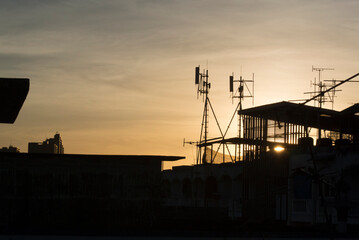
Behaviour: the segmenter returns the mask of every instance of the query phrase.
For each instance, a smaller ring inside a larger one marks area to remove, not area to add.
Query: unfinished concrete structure
[[[240,147],[242,172],[241,182],[242,186],[241,197],[243,201],[242,209],[243,217],[246,221],[261,222],[272,222],[277,220],[290,224],[302,222],[318,223],[322,222],[326,206],[319,205],[323,194],[318,190],[324,181],[320,171],[327,167],[327,171],[336,172],[336,180],[331,182],[331,186],[337,185],[340,179],[340,172],[347,171],[348,164],[356,169],[359,165],[359,152],[357,147],[359,138],[359,117],[354,113],[358,112],[358,104],[339,112],[321,108],[286,102],[281,102],[242,110],[238,112],[243,121],[243,137],[217,140],[210,140],[200,146],[209,146],[217,144],[234,144]],[[313,183],[313,189],[308,190],[318,206],[311,209],[305,207],[306,217],[301,218],[297,211],[299,202],[295,198],[296,186],[293,182],[293,175],[298,174],[297,167],[304,168]],[[352,190],[352,205],[359,205],[357,198],[359,191],[353,181],[350,185]],[[359,216],[356,209],[352,207],[352,218],[351,223],[357,222],[352,219]],[[338,199],[338,189],[332,188],[332,194],[337,191],[336,195]],[[332,200],[332,209],[338,210]],[[276,147],[282,147],[281,151],[277,151]],[[336,205],[344,204],[337,200]],[[314,148],[313,138],[317,140]],[[323,161],[327,161],[327,165],[323,165]],[[348,178],[354,178],[349,173]],[[322,154],[329,151],[329,155]]]

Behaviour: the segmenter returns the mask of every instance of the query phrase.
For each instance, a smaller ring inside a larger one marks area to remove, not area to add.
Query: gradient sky
[[[192,1],[186,0],[98,1],[92,0],[50,1],[23,1],[13,0],[0,2],[0,77],[30,77],[30,92],[15,123],[11,125],[0,124],[0,146],[16,145],[23,152],[27,152],[27,143],[52,137],[57,131],[61,134],[66,153],[101,154],[150,154],[187,156],[186,160],[178,163],[193,163],[194,147],[182,145],[183,139],[196,141],[199,137],[203,102],[197,99],[194,83],[194,67],[208,68],[212,86],[210,97],[221,125],[225,128],[235,108],[229,97],[228,86],[228,77],[233,71],[237,78],[241,73],[247,79],[255,72],[255,106],[285,100],[306,98],[303,92],[312,90],[310,83],[317,75],[311,67],[332,67],[336,70],[322,73],[325,79],[344,79],[359,72],[359,0],[313,0],[309,1],[297,0],[278,1],[272,0],[222,1],[212,0]],[[358,97],[359,83],[346,83],[337,95],[335,109],[341,110],[359,101]],[[210,137],[219,137],[213,118],[210,122]],[[236,136],[235,127],[228,136]],[[244,107],[253,106],[249,100]]]

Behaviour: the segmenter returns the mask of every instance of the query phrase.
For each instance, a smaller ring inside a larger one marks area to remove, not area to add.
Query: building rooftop
[[[359,133],[359,116],[355,115],[359,108],[357,104],[340,112],[338,111],[321,108],[288,102],[281,102],[245,109],[238,112],[240,114],[263,118],[276,121],[296,124],[304,126],[318,128],[346,133]]]
[[[75,161],[80,160],[101,161],[108,160],[112,161],[131,160],[139,160],[150,161],[154,160],[161,161],[174,161],[186,158],[183,156],[174,156],[152,155],[101,155],[79,154],[59,154],[37,153],[12,153],[0,152],[0,162],[1,160],[1,156],[6,155],[13,154],[13,156],[16,156],[16,159],[35,159],[58,160],[68,160]]]

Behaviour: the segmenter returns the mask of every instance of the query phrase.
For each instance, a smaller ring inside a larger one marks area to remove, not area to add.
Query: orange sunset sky
[[[200,65],[202,69],[208,66],[211,85],[210,98],[222,128],[226,128],[235,107],[229,96],[228,85],[228,76],[234,72],[237,78],[241,74],[248,79],[255,73],[255,106],[286,100],[308,98],[302,93],[313,90],[310,84],[318,74],[311,67],[330,67],[336,70],[323,72],[323,79],[345,79],[359,72],[359,0],[315,0],[311,1],[293,0],[284,1],[268,0],[219,1],[215,0],[189,1],[185,0],[99,1],[92,0],[64,1],[0,1],[0,77],[30,77],[30,92],[14,125],[0,124],[0,147],[12,145],[19,147],[22,152],[27,152],[27,143],[52,137],[57,130],[62,136],[66,153],[87,154],[146,154],[186,156],[186,160],[180,161],[176,164],[193,164],[195,149],[191,146],[182,146],[183,139],[195,141],[199,138],[204,102],[198,100],[194,83],[194,67]],[[348,83],[339,88],[334,109],[341,110],[359,101],[358,93],[359,83]],[[219,137],[215,122],[210,118],[209,137]],[[236,136],[235,126],[227,136]],[[246,100],[244,107],[252,107],[251,102]],[[329,103],[323,107],[332,107]]]

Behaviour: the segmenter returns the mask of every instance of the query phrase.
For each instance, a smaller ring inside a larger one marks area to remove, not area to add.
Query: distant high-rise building
[[[42,142],[30,142],[28,145],[28,152],[31,153],[45,153],[60,154],[64,154],[64,148],[62,142],[62,140],[59,133],[54,134],[54,138],[47,139],[41,143]]]
[[[19,153],[20,151],[20,149],[16,147],[10,145],[9,147],[2,147],[0,150],[0,152],[14,152]]]

